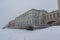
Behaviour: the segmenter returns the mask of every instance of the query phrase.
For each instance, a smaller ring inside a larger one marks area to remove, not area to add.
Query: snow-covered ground
[[[60,26],[53,26],[45,29],[41,29],[32,31],[23,30],[19,29],[0,29],[0,40],[60,40]]]

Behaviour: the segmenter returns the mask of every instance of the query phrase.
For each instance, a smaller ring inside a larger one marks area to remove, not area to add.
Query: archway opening
[[[56,24],[56,21],[50,21],[46,24]]]

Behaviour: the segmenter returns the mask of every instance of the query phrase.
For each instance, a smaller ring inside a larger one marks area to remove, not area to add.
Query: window
[[[50,19],[52,19],[52,15],[50,15]]]
[[[53,14],[53,18],[55,18],[55,14]]]
[[[49,15],[47,15],[47,19],[49,19]]]
[[[57,17],[59,17],[59,13],[57,13]]]
[[[46,20],[46,16],[44,16],[44,20]]]

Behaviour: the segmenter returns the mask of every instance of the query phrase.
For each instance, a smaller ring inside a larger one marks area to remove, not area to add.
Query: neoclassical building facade
[[[58,6],[59,10],[51,11],[53,12],[48,12],[44,10],[40,10],[34,9],[29,10],[21,15],[15,18],[15,19],[8,23],[8,26],[11,26],[8,28],[24,28],[28,25],[34,25],[35,26],[45,24],[59,24],[60,26],[60,0],[58,0]]]
[[[44,24],[43,15],[44,14],[48,13],[46,12],[48,11],[42,10],[33,9],[29,10],[23,14],[18,17],[15,18],[15,22],[17,27],[20,28],[24,28],[28,25],[32,25],[36,26],[39,25]]]
[[[57,11],[54,11],[44,14],[44,24],[53,24],[60,25],[60,14],[59,10],[55,10]]]

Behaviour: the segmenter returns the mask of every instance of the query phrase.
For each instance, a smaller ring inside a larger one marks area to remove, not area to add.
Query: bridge
[[[43,14],[44,18],[44,24],[60,24],[60,14],[59,10],[55,10],[57,11],[53,11],[46,14]]]

